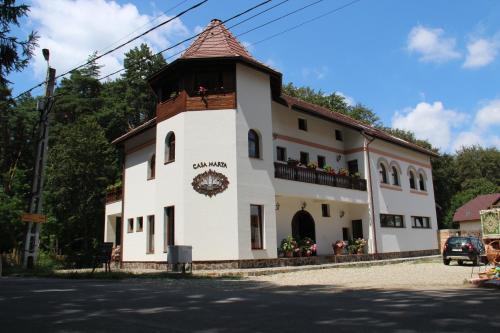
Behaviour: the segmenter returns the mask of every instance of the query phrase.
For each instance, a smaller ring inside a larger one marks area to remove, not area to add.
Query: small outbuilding
[[[466,203],[456,210],[452,221],[460,225],[459,229],[467,231],[477,231],[481,230],[481,226],[480,211],[496,207],[500,207],[500,193],[496,193],[492,194],[480,195]]]

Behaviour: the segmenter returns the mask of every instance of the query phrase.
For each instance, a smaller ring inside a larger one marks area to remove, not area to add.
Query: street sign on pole
[[[21,220],[24,222],[40,223],[44,223],[48,220],[47,219],[46,215],[41,214],[29,213],[25,213],[21,215]]]

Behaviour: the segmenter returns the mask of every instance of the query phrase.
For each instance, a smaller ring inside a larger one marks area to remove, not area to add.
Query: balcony
[[[232,109],[236,108],[236,92],[208,92],[205,96],[197,95],[191,96],[185,91],[181,91],[178,95],[158,104],[157,107],[157,121],[164,120],[174,116],[179,113],[187,111],[213,110],[226,109]]]
[[[120,186],[106,191],[106,204],[107,204],[122,200],[123,194],[122,187]]]
[[[348,176],[336,175],[321,171],[302,167],[292,166],[286,164],[274,162],[275,170],[275,178],[283,179],[307,183],[350,189],[362,191],[367,191],[367,185],[366,180]]]

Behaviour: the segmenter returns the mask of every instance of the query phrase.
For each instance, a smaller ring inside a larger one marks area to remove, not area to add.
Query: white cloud
[[[495,60],[500,44],[499,40],[491,39],[492,40],[481,38],[472,41],[468,43],[467,48],[467,55],[465,61],[463,65],[464,68],[477,68],[485,66],[489,64]]]
[[[114,1],[102,0],[50,0],[34,0],[30,13],[30,18],[40,35],[39,48],[49,48],[51,53],[51,65],[60,73],[82,63],[95,51],[99,51],[122,38],[129,33],[140,29],[127,38],[128,39],[143,31],[147,30],[147,26],[152,17],[140,13],[135,5],[129,3],[121,5]],[[156,51],[167,47],[182,37],[190,33],[179,18],[150,33],[144,37],[101,59],[99,63],[105,66],[102,70],[104,74],[120,69],[124,53],[142,42],[146,43]],[[33,65],[35,76],[40,79],[44,78],[46,65],[40,53],[36,52]],[[161,19],[166,20],[168,15]]]
[[[392,120],[392,127],[408,130],[414,132],[417,138],[427,140],[436,147],[446,150],[450,144],[452,133],[452,128],[458,126],[466,119],[466,115],[452,110],[446,109],[442,102],[438,101],[431,104],[424,102],[418,103],[415,108],[409,108],[401,112],[396,112]]]
[[[328,66],[320,66],[322,67],[318,67],[312,68],[306,67],[302,68],[301,73],[304,78],[307,78],[312,77],[319,80],[324,79],[327,75],[329,71],[329,70]]]
[[[455,46],[456,42],[454,38],[448,38],[444,37],[444,29],[432,29],[419,25],[414,27],[413,27],[408,36],[407,45],[407,49],[412,52],[420,53],[420,61],[427,62],[433,62],[440,63],[461,57],[461,54],[455,50]]]
[[[452,147],[453,151],[455,151],[459,150],[463,147],[465,147],[475,145],[484,145],[484,143],[483,139],[481,135],[475,131],[466,131],[462,132],[461,131],[453,141]]]
[[[495,126],[500,126],[500,99],[496,99],[488,102],[476,113],[475,119],[475,123],[479,128],[483,129],[489,127]]]
[[[344,98],[344,100],[348,106],[355,106],[356,104],[356,102],[354,98],[343,93],[339,91],[335,91],[334,93]]]

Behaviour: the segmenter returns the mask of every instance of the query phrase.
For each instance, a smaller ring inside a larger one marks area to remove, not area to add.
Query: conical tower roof
[[[251,60],[256,61],[246,49],[239,42],[227,28],[223,25],[221,21],[217,19],[213,19],[193,43],[188,48],[181,57],[185,59],[194,58],[225,57],[243,57]]]

